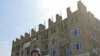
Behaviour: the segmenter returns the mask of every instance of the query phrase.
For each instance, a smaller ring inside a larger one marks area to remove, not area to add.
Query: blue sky
[[[1,37],[0,40],[1,41],[0,44],[1,44],[0,49],[0,56],[10,56],[11,48],[12,40],[16,40],[15,39],[20,37],[21,33],[23,36],[25,32],[29,32],[31,28],[38,27],[38,25],[40,22],[38,18],[45,15],[41,14],[38,13],[41,13],[39,12],[44,13],[39,10],[40,8],[38,2],[37,4],[37,0],[0,0],[0,33],[1,31],[0,36]]]
[[[52,18],[52,17],[54,18],[56,13],[61,14],[62,14],[63,18],[66,17],[66,8],[69,6],[73,8],[71,8],[73,12],[74,11],[76,10],[76,4],[78,0],[0,0],[0,42],[1,40],[0,45],[1,45],[0,48],[0,56],[11,56],[11,50],[12,40],[15,40],[16,38],[20,38],[20,35],[24,35],[25,32],[28,32],[28,34],[31,29],[36,27],[37,28],[38,28],[38,24],[41,23],[43,23],[43,25],[45,20],[47,26],[47,22],[48,18]],[[96,5],[100,3],[95,3],[99,1],[95,0],[96,2],[90,0],[86,1],[88,0],[82,0],[88,8],[88,10],[92,11],[98,18],[100,18],[99,14],[100,16],[100,14],[97,13],[100,12],[100,8],[99,10],[97,6],[96,8]],[[89,6],[90,5],[94,4],[93,5],[95,6]],[[92,1],[89,3],[87,2]],[[57,1],[59,2],[56,2]],[[98,10],[95,10],[96,9]]]

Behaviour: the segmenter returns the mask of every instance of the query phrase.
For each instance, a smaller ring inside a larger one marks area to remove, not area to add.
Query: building
[[[42,55],[43,56],[99,56],[100,54],[100,37],[99,39],[100,35],[100,21],[90,12],[88,12],[86,6],[80,1],[78,1],[77,8],[78,8],[75,12],[71,12],[70,7],[67,8],[67,19],[66,17],[63,21],[62,18],[63,17],[58,14],[56,16],[56,22],[54,22],[50,19],[48,19],[48,29],[45,29],[45,25],[41,24],[39,24],[39,31],[36,32],[33,28],[31,31],[31,34],[25,33],[25,36],[22,36],[21,34],[21,39],[16,39],[16,41],[13,41],[12,44],[12,49],[11,56],[30,56],[30,52],[31,52],[33,48],[37,47],[40,48]]]

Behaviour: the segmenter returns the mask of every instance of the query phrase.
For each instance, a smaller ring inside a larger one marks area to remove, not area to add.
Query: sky
[[[1,40],[0,45],[0,56],[11,56],[11,50],[12,44],[12,40],[16,40],[16,38],[20,38],[20,35],[23,35],[23,37],[25,32],[31,33],[30,32],[30,31],[33,27],[34,28],[38,29],[38,24],[40,24],[41,23],[46,25],[47,27],[48,21],[49,18],[53,18],[53,21],[55,21],[55,15],[58,14],[62,15],[63,19],[66,17],[67,17],[66,14],[66,9],[67,7],[71,7],[71,11],[74,12],[76,9],[77,11],[77,1],[80,1],[78,0],[0,0],[0,42]],[[96,17],[96,18],[100,19],[100,7],[97,7],[100,5],[99,0],[81,0],[86,6],[89,12],[90,10]]]

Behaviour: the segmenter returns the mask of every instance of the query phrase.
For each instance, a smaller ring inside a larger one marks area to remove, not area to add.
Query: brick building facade
[[[63,17],[58,14],[56,16],[56,22],[54,22],[50,19],[48,19],[48,29],[45,29],[45,25],[41,24],[39,24],[39,31],[36,32],[34,29],[31,29],[31,34],[25,33],[25,36],[22,36],[22,34],[20,39],[17,39],[16,37],[16,41],[13,41],[12,44],[12,49],[11,56],[30,56],[30,52],[31,52],[33,48],[37,47],[40,48],[42,55],[43,56],[99,56],[100,54],[100,21],[90,12],[88,12],[86,6],[80,1],[78,1],[77,8],[78,8],[75,12],[71,12],[70,7],[67,8],[67,19],[66,17],[63,21],[62,18]]]

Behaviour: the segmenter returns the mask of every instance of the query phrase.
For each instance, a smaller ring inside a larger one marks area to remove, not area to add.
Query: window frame
[[[77,51],[81,50],[82,48],[82,42],[80,41],[74,41],[74,50]],[[76,46],[78,43],[79,45],[78,50]]]
[[[50,56],[56,56],[56,52],[57,54],[56,48],[52,48],[51,51]],[[55,55],[53,55],[53,53],[55,50]]]
[[[80,29],[77,25],[76,27],[73,27],[71,31],[71,35],[74,36],[79,36],[80,34]]]

